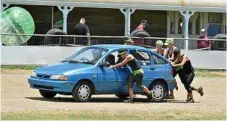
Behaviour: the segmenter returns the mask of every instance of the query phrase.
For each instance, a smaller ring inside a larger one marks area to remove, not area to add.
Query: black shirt
[[[90,33],[89,30],[88,26],[86,24],[78,23],[75,27],[75,34],[78,35],[87,35],[87,33]]]
[[[128,62],[127,64],[131,67],[132,71],[134,71],[140,69],[141,69],[141,67],[139,62],[135,57],[134,59]]]

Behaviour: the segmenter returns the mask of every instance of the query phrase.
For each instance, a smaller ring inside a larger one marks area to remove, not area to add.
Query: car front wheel
[[[152,90],[152,97],[151,101],[159,102],[163,101],[163,100],[165,97],[166,92],[166,88],[164,84],[161,82],[156,82],[153,84],[152,85],[149,89],[150,90]]]
[[[57,93],[44,90],[39,90],[39,91],[42,96],[42,97],[47,98],[54,98],[55,97]]]
[[[73,91],[72,94],[74,100],[78,102],[86,102],[90,100],[92,94],[92,90],[91,85],[87,82],[82,82],[77,85],[76,86]]]

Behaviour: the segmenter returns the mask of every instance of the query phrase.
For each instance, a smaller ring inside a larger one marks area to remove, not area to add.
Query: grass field
[[[132,112],[98,112],[82,111],[84,112],[61,110],[57,110],[55,111],[34,111],[14,112],[6,112],[2,113],[2,120],[89,120],[139,120],[225,120],[226,118],[225,112],[199,112],[191,111],[171,112],[136,112],[138,113]]]
[[[214,70],[200,69],[196,69],[195,74],[196,76],[205,77],[226,77],[226,71],[224,70]],[[23,66],[19,65],[5,65],[0,67],[2,68],[0,69],[18,69],[29,70],[33,70],[39,66],[27,66],[21,65]]]
[[[157,103],[151,103],[147,102],[145,98],[138,99],[137,103],[131,104],[127,104],[123,103],[117,99],[114,95],[109,97],[105,95],[98,97],[94,97],[92,102],[82,103],[73,102],[72,98],[65,96],[57,95],[57,97],[51,100],[46,100],[42,98],[39,94],[37,90],[30,89],[27,82],[27,78],[30,74],[37,66],[1,66],[1,73],[2,77],[1,81],[2,87],[1,91],[2,99],[1,98],[2,104],[1,119],[4,120],[225,120],[226,118],[226,72],[222,70],[223,71],[211,70],[196,70],[196,76],[195,80],[193,84],[197,86],[201,85],[204,87],[205,95],[202,97],[195,93],[196,103],[185,103],[185,91],[183,85],[179,84],[179,91],[175,91],[176,99],[169,102]],[[215,83],[211,83],[215,81]]]

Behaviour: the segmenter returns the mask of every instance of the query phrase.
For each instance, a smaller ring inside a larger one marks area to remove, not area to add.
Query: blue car
[[[38,68],[33,71],[32,75],[28,78],[28,82],[31,88],[38,89],[41,95],[45,98],[54,98],[58,94],[67,95],[71,95],[75,101],[82,102],[86,102],[90,100],[92,95],[99,94],[115,94],[118,98],[122,99],[126,99],[128,97],[128,93],[127,80],[128,76],[131,71],[127,64],[126,66],[112,69],[110,69],[109,66],[120,62],[123,60],[118,56],[118,51],[123,48],[127,50],[127,52],[133,55],[141,62],[141,66],[144,71],[143,85],[147,86],[153,93],[152,100],[158,102],[162,101],[167,94],[169,90],[174,88],[174,79],[172,76],[172,68],[170,64],[166,59],[152,51],[152,50],[137,46],[126,45],[106,44],[101,45],[96,45],[85,47],[80,50],[71,56],[62,61],[61,63],[52,65],[44,66]],[[135,93],[145,95],[141,90],[136,88],[136,83],[133,88]]]

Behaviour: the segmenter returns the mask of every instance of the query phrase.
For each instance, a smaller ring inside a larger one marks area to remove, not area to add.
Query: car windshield
[[[105,55],[108,50],[107,49],[99,48],[85,48],[83,49],[77,53],[69,57],[62,61],[62,62],[77,63],[82,63],[94,65],[95,64]]]

